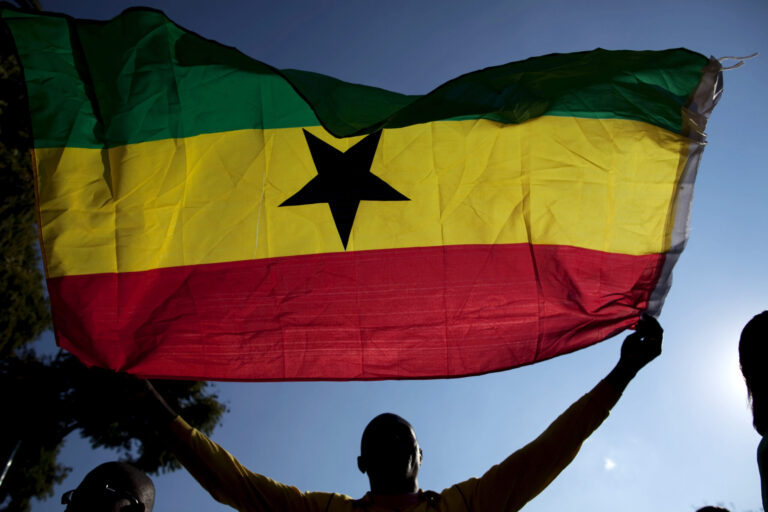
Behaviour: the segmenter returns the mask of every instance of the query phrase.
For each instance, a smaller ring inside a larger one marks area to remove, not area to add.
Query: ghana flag
[[[644,310],[657,315],[670,284],[670,269],[685,245],[692,188],[704,141],[703,129],[720,89],[719,63],[685,49],[662,51],[605,51],[549,55],[480,70],[455,79],[422,96],[408,96],[307,72],[276,69],[177,26],[157,10],[131,9],[107,23],[7,10],[1,12],[20,57],[30,105],[41,241],[57,342],[85,363],[145,376],[232,380],[374,379],[445,377],[478,374],[532,363],[596,343],[632,325]]]

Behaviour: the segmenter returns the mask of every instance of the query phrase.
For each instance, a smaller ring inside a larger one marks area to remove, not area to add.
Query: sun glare
[[[711,367],[714,382],[719,400],[732,404],[742,404],[746,411],[747,397],[746,387],[741,372],[738,357],[738,338],[743,325],[729,322],[713,329],[708,337],[711,341],[708,359]]]

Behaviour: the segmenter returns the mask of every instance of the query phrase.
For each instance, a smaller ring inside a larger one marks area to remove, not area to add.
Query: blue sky
[[[752,430],[745,389],[738,370],[736,347],[741,326],[754,314],[768,308],[768,272],[766,268],[767,179],[761,124],[768,116],[764,84],[768,82],[768,3],[761,1],[597,1],[537,0],[468,2],[429,0],[266,2],[185,0],[141,3],[162,10],[181,25],[277,67],[303,69],[405,93],[424,93],[461,73],[541,54],[594,49],[662,49],[682,46],[715,57],[763,52],[743,68],[725,73],[725,93],[708,124],[709,143],[700,166],[693,204],[690,241],[675,270],[673,285],[660,319],[665,329],[664,353],[635,379],[605,424],[588,441],[573,464],[524,510],[627,511],[668,510],[691,511],[706,504],[722,504],[734,511],[761,510],[755,452],[759,436]],[[357,497],[367,491],[367,480],[355,467],[360,435],[366,423],[379,412],[394,411],[413,423],[425,454],[420,480],[421,488],[440,490],[468,477],[477,476],[540,433],[556,416],[607,373],[618,358],[620,338],[534,366],[483,376],[451,380],[356,383],[217,383],[218,392],[231,409],[212,436],[251,469],[305,490],[337,491]],[[156,478],[158,511],[217,511],[229,509],[213,501],[183,470]],[[94,465],[115,457],[108,452],[95,451],[74,435],[62,451],[62,461],[75,469],[50,500],[33,503],[32,512],[60,511],[60,493],[75,486]],[[91,19],[106,19],[135,4],[121,0],[42,0],[45,9]],[[50,334],[38,345],[55,351]]]

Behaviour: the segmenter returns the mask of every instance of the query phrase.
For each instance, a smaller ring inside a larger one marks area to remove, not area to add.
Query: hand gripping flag
[[[29,97],[41,242],[57,342],[85,363],[146,376],[230,380],[372,379],[449,377],[484,373],[528,364],[594,344],[633,324],[644,310],[657,315],[669,288],[671,268],[685,245],[693,185],[704,142],[704,125],[721,89],[720,64],[686,49],[659,51],[605,51],[549,55],[480,70],[454,79],[423,96],[408,96],[307,72],[276,69],[176,26],[157,10],[132,9],[108,22],[81,21],[64,16],[4,10],[1,15],[16,44]]]

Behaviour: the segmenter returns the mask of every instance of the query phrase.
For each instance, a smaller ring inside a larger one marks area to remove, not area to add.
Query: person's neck
[[[418,503],[419,501],[419,492],[417,491],[412,492],[393,494],[370,494],[370,499],[373,504],[380,507],[398,510],[402,510]]]
[[[371,481],[370,483],[371,495],[380,496],[404,495],[417,493],[419,489],[417,479],[415,478],[409,478],[399,481]]]

